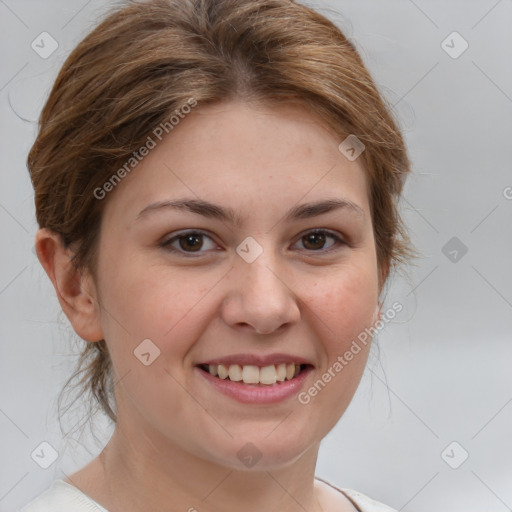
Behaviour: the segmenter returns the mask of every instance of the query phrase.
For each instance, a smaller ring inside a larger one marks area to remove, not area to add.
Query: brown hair
[[[391,113],[353,45],[333,23],[317,12],[292,0],[150,0],[129,2],[108,15],[70,54],[59,73],[40,117],[38,134],[27,161],[35,193],[36,216],[39,225],[60,234],[64,245],[76,247],[73,263],[96,277],[97,243],[105,201],[98,200],[94,194],[144,143],[155,128],[192,97],[199,106],[238,98],[270,105],[291,101],[299,102],[317,116],[342,139],[352,133],[367,147],[361,155],[369,181],[369,195],[379,268],[381,290],[391,271],[416,256],[398,212],[398,202],[410,164],[404,142]],[[105,340],[87,344],[78,361],[78,371],[66,382],[83,373],[79,385],[83,392],[88,389],[106,414],[115,422],[111,363]]]

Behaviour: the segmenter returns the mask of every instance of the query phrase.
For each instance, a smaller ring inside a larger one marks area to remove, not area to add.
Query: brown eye
[[[301,240],[305,249],[309,251],[326,252],[336,245],[344,244],[343,240],[339,237],[333,233],[323,230],[315,230],[301,237],[300,241]],[[335,241],[325,249],[325,246],[327,239],[331,239]]]
[[[190,231],[190,232],[177,235],[161,243],[160,245],[167,250],[181,254],[187,254],[196,253],[199,255],[206,252],[205,247],[206,244],[206,249],[214,249],[216,245],[209,236],[204,233],[196,231]]]
[[[304,246],[308,249],[317,250],[322,249],[325,243],[326,237],[324,233],[311,233],[303,237],[304,242]]]
[[[189,234],[178,238],[181,249],[186,250],[190,249],[193,251],[198,251],[202,247],[203,243],[202,239],[202,235],[193,234]]]

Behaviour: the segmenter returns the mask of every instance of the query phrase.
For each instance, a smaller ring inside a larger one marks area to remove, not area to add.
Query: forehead
[[[238,210],[245,208],[252,211],[262,204],[277,206],[281,203],[296,203],[302,199],[306,202],[339,195],[360,205],[365,211],[369,209],[367,198],[367,179],[360,159],[351,162],[341,154],[338,148],[341,141],[303,107],[296,105],[284,105],[277,108],[250,105],[240,101],[199,107],[183,119],[160,141],[156,138],[154,147],[118,186],[106,208],[133,219],[134,210],[140,211],[148,202],[166,200],[186,195],[232,206]]]

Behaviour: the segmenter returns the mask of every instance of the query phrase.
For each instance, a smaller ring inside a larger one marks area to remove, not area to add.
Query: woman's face
[[[96,292],[101,307],[98,318],[114,364],[119,427],[135,444],[144,443],[160,455],[177,446],[191,454],[231,468],[250,467],[258,457],[257,469],[271,469],[293,462],[323,438],[344,413],[355,392],[367,360],[369,344],[360,346],[349,362],[344,356],[364,329],[372,325],[378,305],[378,270],[365,175],[359,159],[350,162],[338,149],[340,141],[300,107],[287,105],[276,109],[257,109],[239,101],[194,109],[172,132],[155,146],[107,197],[101,231]],[[259,379],[276,384],[251,384],[210,375],[208,371],[222,373],[223,361],[232,378]],[[306,365],[297,377],[282,381],[284,373],[294,362]],[[343,206],[304,207],[328,201],[345,202]],[[169,206],[178,201],[192,206]]]

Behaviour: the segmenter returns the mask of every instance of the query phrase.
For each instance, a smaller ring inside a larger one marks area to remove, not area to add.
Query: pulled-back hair
[[[198,106],[240,99],[269,106],[295,101],[319,117],[342,142],[349,135],[355,135],[366,147],[360,156],[369,184],[368,194],[374,232],[381,290],[391,271],[412,259],[415,254],[399,214],[398,203],[410,164],[404,142],[389,107],[381,96],[354,46],[332,22],[311,8],[290,0],[151,0],[126,2],[108,15],[70,54],[59,73],[40,117],[38,135],[29,153],[27,162],[35,192],[36,215],[39,226],[60,234],[63,244],[75,248],[73,262],[77,269],[86,270],[96,277],[97,245],[103,210],[108,199],[100,200],[95,193],[145,142],[154,129],[192,98]],[[79,384],[82,393],[89,390],[99,406],[113,422],[117,422],[112,383],[112,366],[105,340],[87,343],[79,359],[77,372],[66,382],[82,374]]]

